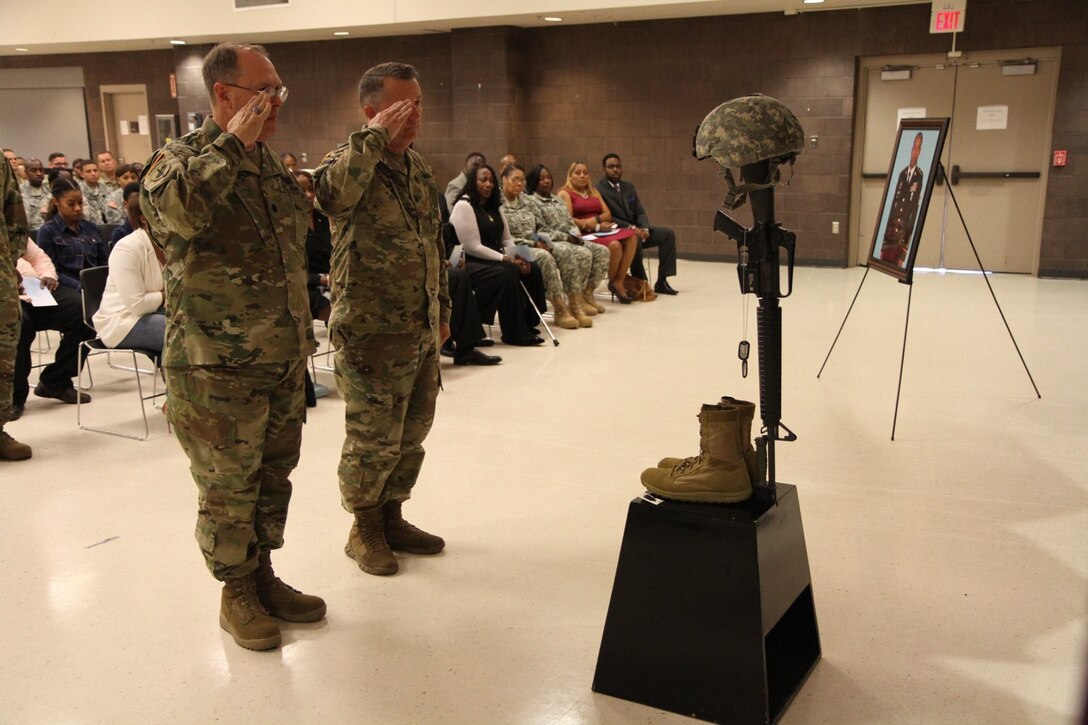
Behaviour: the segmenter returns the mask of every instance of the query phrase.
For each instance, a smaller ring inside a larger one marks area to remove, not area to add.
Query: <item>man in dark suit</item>
[[[674,230],[664,227],[652,227],[633,184],[622,180],[622,161],[616,153],[608,153],[602,160],[604,176],[596,185],[611,213],[614,220],[620,227],[636,227],[640,244],[631,265],[631,275],[637,278],[648,279],[642,260],[642,247],[658,247],[659,263],[658,277],[653,290],[659,294],[676,295],[677,291],[668,284],[667,277],[676,275],[676,240]]]

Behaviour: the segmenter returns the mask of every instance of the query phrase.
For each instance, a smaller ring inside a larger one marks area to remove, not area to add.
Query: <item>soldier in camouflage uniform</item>
[[[26,252],[27,222],[21,196],[10,164],[2,161],[0,167],[0,209],[4,217],[0,220],[0,460],[11,461],[29,459],[33,453],[30,447],[15,440],[3,429],[12,416],[12,401],[16,354],[20,333],[21,310],[18,294],[19,283],[15,267],[17,260]]]
[[[196,536],[212,575],[224,582],[219,622],[243,648],[268,650],[280,644],[278,619],[295,622],[318,621],[327,609],[320,598],[299,593],[274,576],[269,551],[281,547],[292,487],[288,477],[298,462],[305,411],[303,387],[305,360],[315,349],[307,291],[305,239],[308,207],[301,191],[266,141],[275,133],[278,114],[287,93],[263,47],[243,44],[220,44],[204,59],[203,73],[214,111],[201,128],[171,143],[152,157],[141,183],[140,202],[155,242],[164,249],[167,322],[163,361],[167,382],[169,415],[180,443],[188,456],[199,493]]]
[[[100,171],[96,163],[92,161],[86,161],[83,166],[82,172],[84,177],[77,181],[83,195],[83,218],[96,225],[110,223],[107,205],[110,191],[105,184],[100,183]]]
[[[544,223],[538,207],[523,192],[525,185],[525,173],[521,165],[507,165],[502,172],[503,204],[500,209],[508,224],[511,235],[516,243],[529,245],[532,249],[533,259],[538,264],[544,277],[546,292],[553,305],[555,324],[567,329],[592,326],[592,321],[583,308],[582,297],[592,266],[593,255],[587,248],[564,241],[553,241],[539,232]]]
[[[337,386],[346,403],[346,438],[338,471],[343,505],[355,518],[345,551],[367,573],[386,576],[399,570],[393,550],[435,555],[444,548],[444,541],[405,522],[400,505],[410,497],[424,458],[423,442],[432,425],[439,385],[438,347],[448,338],[451,309],[436,184],[430,166],[410,145],[418,135],[422,117],[422,94],[415,68],[401,63],[384,63],[367,70],[359,84],[360,102],[369,123],[326,157],[314,175],[318,207],[333,220],[331,340],[337,349],[335,365]]]
[[[599,283],[607,278],[610,255],[608,248],[598,244],[585,244],[581,239],[580,232],[562,200],[552,193],[554,183],[552,174],[548,168],[542,165],[537,165],[531,169],[526,179],[527,185],[526,191],[528,200],[536,207],[540,219],[538,233],[555,242],[567,242],[580,245],[591,254],[591,265],[586,279],[586,283],[579,296],[584,313],[591,316],[605,312],[605,308],[594,300],[594,292]]]
[[[31,158],[26,164],[25,171],[27,178],[20,186],[22,200],[28,223],[28,229],[32,231],[40,228],[45,222],[43,214],[48,207],[52,197],[50,187],[45,178],[44,166],[40,160]]]

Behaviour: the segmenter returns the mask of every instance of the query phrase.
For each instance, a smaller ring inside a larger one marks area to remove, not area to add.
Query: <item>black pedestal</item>
[[[821,655],[800,509],[795,485],[778,484],[778,505],[754,501],[733,505],[699,504],[638,499],[631,502],[593,684],[593,691],[705,720],[723,723],[769,723],[778,721]]]

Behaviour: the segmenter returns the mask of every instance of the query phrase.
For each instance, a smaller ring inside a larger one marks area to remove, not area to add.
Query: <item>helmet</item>
[[[794,115],[781,101],[759,94],[733,99],[720,105],[708,114],[701,123],[694,139],[693,155],[700,160],[712,157],[724,168],[738,167],[764,160],[791,161],[804,148],[804,131]]]

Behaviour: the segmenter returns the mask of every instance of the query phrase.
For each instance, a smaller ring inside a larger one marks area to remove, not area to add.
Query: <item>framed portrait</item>
[[[949,123],[949,118],[902,119],[898,131],[868,259],[869,265],[908,284],[912,282],[912,274],[933,187],[939,172],[940,160]]]

